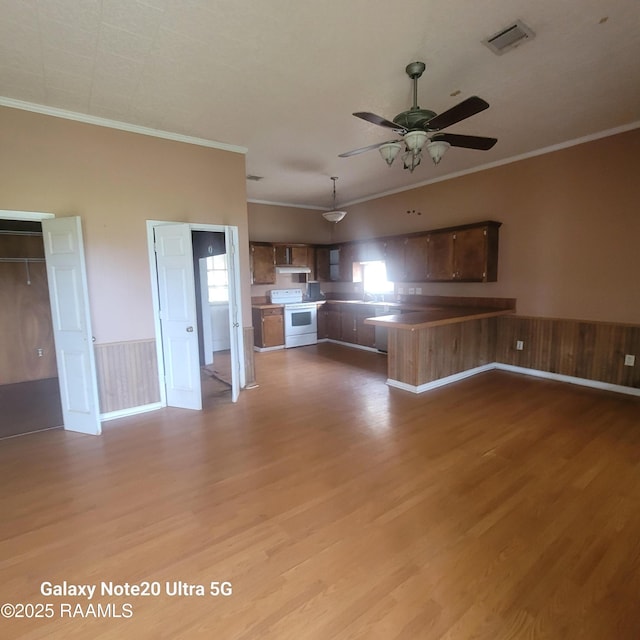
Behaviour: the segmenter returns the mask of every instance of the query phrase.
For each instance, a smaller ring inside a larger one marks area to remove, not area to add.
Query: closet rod
[[[4,258],[0,257],[0,262],[5,263],[15,263],[36,262],[45,262],[45,258]]]

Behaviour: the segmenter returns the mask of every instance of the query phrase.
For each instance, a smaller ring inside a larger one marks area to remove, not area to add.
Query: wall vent
[[[499,56],[506,52],[535,37],[534,32],[526,25],[522,21],[518,20],[517,21],[481,42]]]

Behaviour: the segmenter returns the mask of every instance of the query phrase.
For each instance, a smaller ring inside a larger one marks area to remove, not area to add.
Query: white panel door
[[[155,227],[155,238],[161,330],[164,359],[167,404],[171,406],[198,410],[202,408],[198,335],[197,330],[198,324],[195,294],[194,266],[190,225],[186,224],[170,224]]]
[[[240,389],[245,383],[244,368],[242,364],[244,352],[242,329],[240,321],[240,310],[239,297],[240,293],[239,262],[237,250],[238,241],[237,228],[228,226],[225,229],[225,243],[227,255],[229,295],[230,350],[232,370],[232,401],[237,402]]]
[[[79,216],[43,220],[42,225],[55,345],[63,415],[65,429],[98,435],[101,431],[95,361],[92,339],[81,223]]]

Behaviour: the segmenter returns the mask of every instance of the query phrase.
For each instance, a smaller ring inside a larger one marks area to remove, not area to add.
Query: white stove
[[[272,304],[284,304],[284,321],[285,343],[286,348],[308,345],[317,343],[317,304],[313,302],[304,302],[301,289],[277,289],[270,292],[270,300]]]

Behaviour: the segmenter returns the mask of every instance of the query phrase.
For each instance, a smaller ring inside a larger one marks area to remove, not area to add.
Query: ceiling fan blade
[[[433,117],[426,123],[425,128],[428,131],[438,131],[465,119],[474,115],[488,108],[489,104],[482,99],[476,96],[472,96],[453,107],[442,113]]]
[[[406,132],[406,129],[400,125],[375,114],[367,112],[357,112],[352,114],[353,115],[364,120],[377,125],[392,129],[401,133]]]
[[[440,133],[431,137],[432,141],[443,141],[448,143],[452,146],[480,150],[489,150],[496,144],[497,140],[496,138],[492,138],[476,136],[445,133]]]
[[[371,145],[361,148],[353,150],[341,154],[337,157],[348,157],[356,155],[372,150],[377,149],[384,145],[390,142],[400,142],[397,140],[392,140]]]

